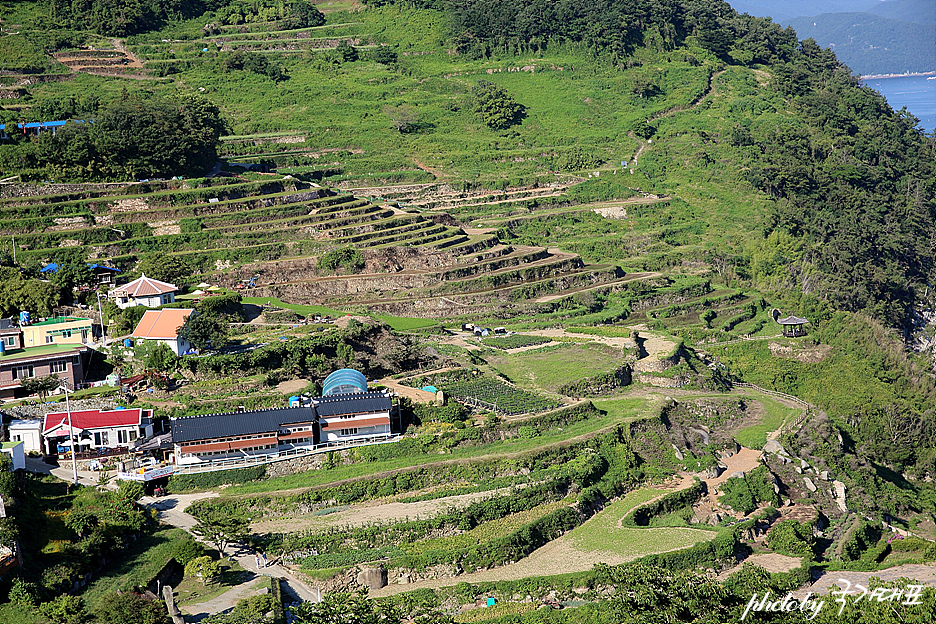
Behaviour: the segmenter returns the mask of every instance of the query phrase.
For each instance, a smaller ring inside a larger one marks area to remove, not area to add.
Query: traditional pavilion
[[[800,337],[805,335],[806,331],[803,326],[809,322],[805,319],[791,315],[785,318],[778,318],[777,321],[782,327],[782,332],[784,337]]]

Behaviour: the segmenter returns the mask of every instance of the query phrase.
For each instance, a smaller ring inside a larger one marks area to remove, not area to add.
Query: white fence
[[[194,464],[175,464],[173,474],[191,474],[247,467],[277,462],[298,457],[318,454],[334,450],[394,442],[401,438],[398,436],[371,436],[347,440],[326,442],[313,446],[302,447],[271,453],[252,455],[247,455],[238,458],[222,459]]]

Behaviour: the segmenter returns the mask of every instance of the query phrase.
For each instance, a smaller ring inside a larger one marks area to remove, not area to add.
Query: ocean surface
[[[928,76],[906,76],[890,78],[874,78],[863,80],[862,83],[880,92],[887,100],[891,107],[897,110],[905,106],[915,116],[920,119],[920,126],[931,134],[936,128],[936,77]],[[926,78],[935,78],[930,80]]]

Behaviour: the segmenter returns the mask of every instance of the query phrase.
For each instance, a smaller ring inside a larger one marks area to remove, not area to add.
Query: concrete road
[[[256,583],[257,576],[265,576],[279,578],[283,581],[283,587],[287,602],[308,601],[316,602],[319,598],[319,591],[294,576],[289,569],[273,561],[268,561],[268,565],[258,567],[254,551],[241,544],[231,544],[226,547],[223,555],[237,562],[244,569],[255,573],[251,578],[218,597],[207,602],[180,608],[193,616],[193,621],[198,621],[209,615],[225,611],[233,607],[239,599],[255,594],[264,585]],[[148,497],[141,498],[140,503],[157,510],[159,520],[167,524],[189,531],[197,524],[196,519],[184,510],[195,501],[219,496],[217,492],[205,492],[193,494],[175,494],[158,498]]]

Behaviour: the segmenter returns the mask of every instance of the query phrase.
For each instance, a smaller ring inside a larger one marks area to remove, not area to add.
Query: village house
[[[74,345],[89,344],[93,339],[93,321],[86,318],[61,316],[21,325],[23,337],[23,347],[27,348],[52,344],[63,345]]]
[[[150,310],[146,311],[132,334],[133,339],[140,341],[154,341],[168,346],[175,355],[179,356],[186,353],[193,348],[191,343],[179,335],[179,331],[190,315],[194,313],[193,309],[170,309]]]
[[[132,409],[97,410],[71,411],[71,435],[78,438],[79,451],[110,449],[117,447],[128,447],[141,438],[145,439],[153,436],[152,410],[136,408]],[[45,415],[42,433],[49,451],[54,453],[60,450],[66,450],[70,446],[69,435],[69,412],[56,412]]]
[[[139,278],[125,285],[116,286],[107,295],[115,301],[119,308],[124,309],[129,307],[142,306],[154,308],[174,302],[176,293],[181,292],[179,288],[172,284],[149,278],[143,275]]]

